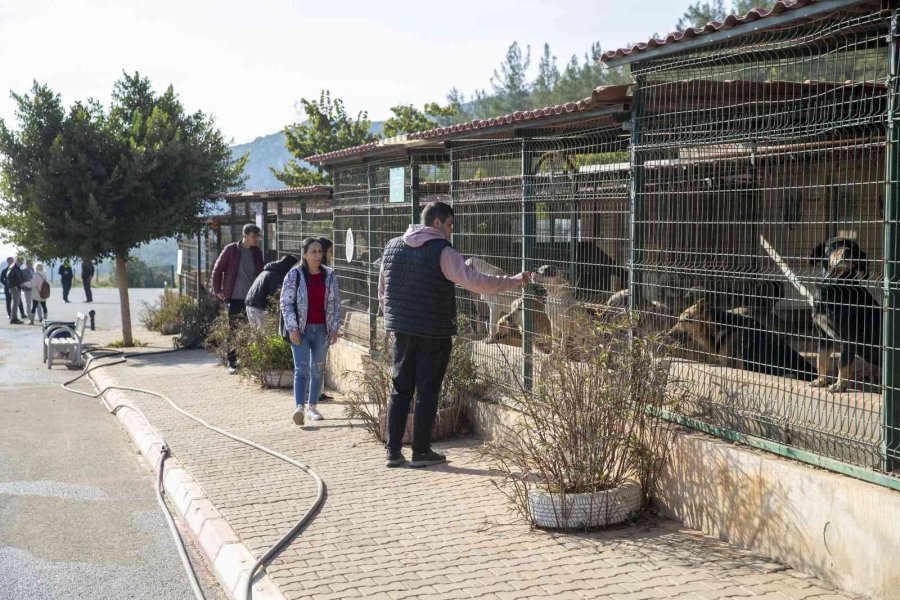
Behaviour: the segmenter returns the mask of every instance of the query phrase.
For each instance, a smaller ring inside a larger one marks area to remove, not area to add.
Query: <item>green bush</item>
[[[181,333],[183,324],[196,312],[196,301],[192,297],[180,295],[172,290],[166,289],[158,302],[152,304],[144,302],[139,317],[142,324],[147,330],[158,331],[164,335],[172,335]]]

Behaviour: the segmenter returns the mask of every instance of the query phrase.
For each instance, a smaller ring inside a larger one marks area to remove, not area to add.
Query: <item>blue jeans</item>
[[[325,371],[325,364],[328,346],[328,337],[326,324],[307,324],[301,335],[301,343],[297,345],[291,343],[291,347],[294,361],[294,384],[293,389],[296,408],[302,408],[306,398],[309,407],[313,408],[317,404],[322,388]]]

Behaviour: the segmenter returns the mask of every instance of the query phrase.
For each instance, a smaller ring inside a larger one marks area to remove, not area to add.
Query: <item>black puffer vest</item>
[[[388,242],[382,257],[382,265],[385,289],[384,308],[385,329],[391,331],[432,338],[446,338],[456,334],[456,313],[454,284],[443,276],[440,265],[440,259],[443,249],[450,245],[449,241],[440,239],[430,240],[417,249],[408,245],[399,237]]]

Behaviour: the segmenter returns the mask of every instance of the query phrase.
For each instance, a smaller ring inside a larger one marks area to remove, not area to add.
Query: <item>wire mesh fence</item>
[[[889,12],[874,4],[631,66],[636,88],[633,159],[636,193],[632,306],[643,311],[652,302],[664,309],[672,323],[670,339],[680,358],[673,369],[695,391],[684,415],[701,422],[877,470],[884,468],[881,364],[884,347],[882,336],[885,186]]]

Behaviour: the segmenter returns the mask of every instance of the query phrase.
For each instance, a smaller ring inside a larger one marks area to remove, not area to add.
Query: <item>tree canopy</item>
[[[132,342],[127,297],[126,261],[130,250],[153,239],[191,232],[196,226],[196,217],[205,211],[208,200],[217,192],[240,185],[244,159],[233,162],[229,146],[211,118],[201,112],[187,113],[171,85],[161,95],[154,92],[150,81],[136,73],[114,82],[111,105],[105,109],[97,100],[78,101],[66,110],[58,93],[35,81],[29,94],[14,94],[18,129],[12,129],[0,119],[0,183],[7,201],[0,208],[0,226],[6,230],[9,240],[44,259],[78,256],[88,260],[109,257],[116,259],[123,318],[123,337],[127,345]]]

